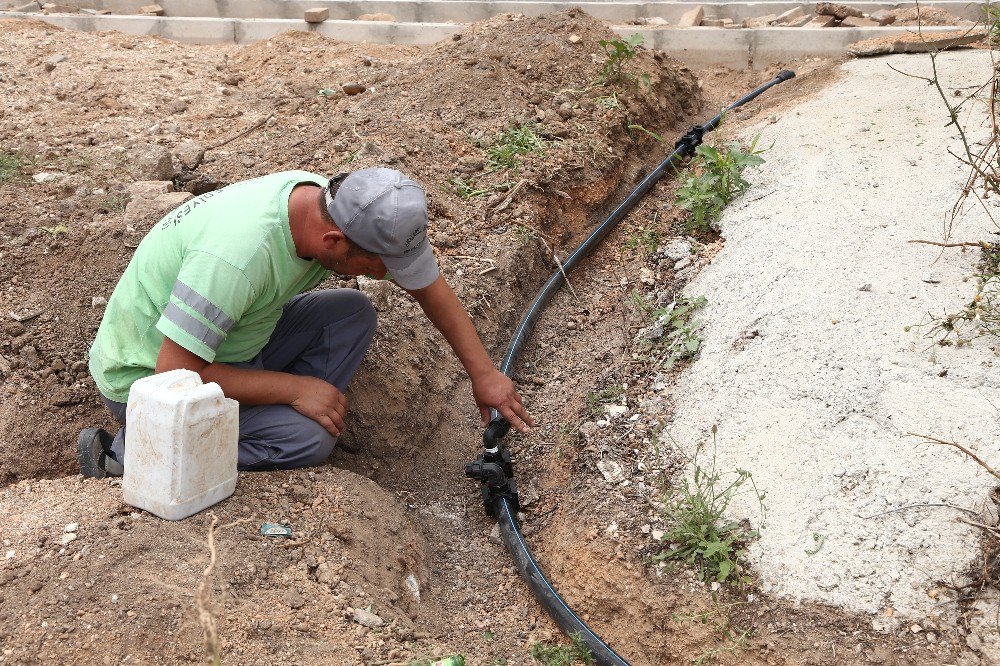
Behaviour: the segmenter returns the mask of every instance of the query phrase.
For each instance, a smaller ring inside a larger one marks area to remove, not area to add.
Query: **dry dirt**
[[[36,22],[0,22],[0,159],[19,159],[19,170],[0,182],[0,439],[0,506],[4,520],[0,582],[0,663],[137,663],[202,661],[206,652],[195,599],[208,563],[208,513],[172,524],[124,506],[117,483],[76,477],[72,449],[80,427],[111,424],[85,371],[86,352],[108,297],[136,241],[160,211],[127,205],[132,150],[146,142],[174,149],[188,139],[210,149],[197,169],[176,168],[176,185],[196,192],[281,169],[302,168],[324,173],[388,163],[426,185],[440,263],[497,358],[531,294],[578,240],[665,151],[665,146],[627,125],[642,125],[672,142],[685,128],[769,77],[769,72],[690,71],[661,54],[643,50],[627,71],[649,75],[649,85],[595,86],[609,29],[576,9],[537,18],[501,15],[428,49],[342,44],[307,33],[289,33],[253,46],[189,47],[154,38],[65,32]],[[215,507],[218,563],[208,586],[225,664],[402,664],[436,655],[463,653],[471,664],[531,664],[530,645],[563,640],[515,574],[462,470],[479,450],[478,419],[460,366],[407,298],[385,283],[350,281],[370,295],[381,313],[376,341],[350,392],[351,430],[329,466],[294,472],[243,474],[236,495]],[[651,396],[649,373],[626,360],[639,321],[628,294],[682,288],[685,280],[663,256],[630,241],[650,229],[663,241],[685,234],[669,182],[660,185],[557,297],[540,324],[517,377],[540,426],[528,437],[511,437],[525,508],[525,534],[558,589],[607,641],[637,665],[713,660],[725,664],[940,664],[953,662],[955,641],[946,630],[890,637],[871,632],[871,619],[816,605],[792,605],[750,590],[712,590],[688,574],[650,566],[652,503],[662,478],[642,471],[649,424],[619,423],[600,439],[581,436],[589,395],[622,383],[631,404]],[[517,173],[486,173],[483,147],[508,125],[532,120],[545,141],[544,154],[525,156]],[[734,115],[737,123],[762,119],[831,80],[832,63],[793,63],[801,76]],[[607,457],[623,464],[627,483],[607,483],[596,464]],[[291,523],[290,541],[259,536],[262,521]],[[356,610],[370,610],[385,623],[372,629],[356,621]],[[487,192],[464,200],[458,195],[455,177]],[[339,92],[344,83],[362,83],[368,90],[354,97]],[[722,241],[701,236],[703,262]],[[668,397],[671,376],[655,391]]]

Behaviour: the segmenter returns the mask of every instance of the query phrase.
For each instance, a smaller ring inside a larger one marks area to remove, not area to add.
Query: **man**
[[[327,180],[305,171],[284,172],[247,181],[196,197],[160,220],[143,239],[110,298],[90,354],[90,368],[104,403],[123,427],[115,437],[100,429],[85,429],[78,440],[78,457],[84,477],[122,475],[126,452],[125,411],[130,385],[142,377],[183,367],[199,373],[203,381],[218,383],[226,396],[240,402],[239,468],[247,470],[316,466],[327,459],[343,429],[348,404],[343,392],[369,347],[375,328],[375,310],[364,294],[347,288],[306,293],[333,272],[345,276],[369,275],[381,279],[388,275],[414,298],[463,363],[485,425],[493,407],[523,432],[533,423],[510,379],[495,368],[464,308],[441,275],[426,236],[427,214],[424,190],[396,170],[373,167]]]

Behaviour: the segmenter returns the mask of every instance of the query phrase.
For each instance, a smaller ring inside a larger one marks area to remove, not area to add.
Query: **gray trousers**
[[[376,311],[364,293],[350,289],[333,289],[300,294],[288,302],[268,342],[257,357],[247,362],[230,364],[236,367],[277,371],[320,378],[345,391],[369,347],[376,328]],[[320,465],[328,458],[337,439],[317,423],[286,405],[240,406],[238,469],[243,470],[285,469]],[[124,464],[126,443],[126,404],[112,401],[102,395],[102,400],[122,426],[115,438],[112,448],[116,458]]]

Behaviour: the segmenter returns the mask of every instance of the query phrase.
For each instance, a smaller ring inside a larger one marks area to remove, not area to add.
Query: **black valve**
[[[497,518],[496,507],[498,498],[506,498],[514,515],[519,511],[519,504],[516,483],[513,478],[513,470],[509,451],[504,449],[498,453],[479,455],[475,461],[466,465],[465,476],[480,481],[483,501],[485,509],[488,515]]]

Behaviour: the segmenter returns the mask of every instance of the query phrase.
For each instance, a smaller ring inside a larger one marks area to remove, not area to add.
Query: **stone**
[[[822,15],[832,16],[839,20],[843,20],[848,17],[863,17],[863,11],[850,6],[837,3],[825,2],[821,2],[816,4],[816,9],[815,14]]]
[[[679,20],[677,26],[680,27],[693,27],[701,25],[703,19],[705,15],[705,10],[703,6],[698,6],[684,13]]]
[[[350,83],[342,85],[342,89],[345,94],[349,96],[357,95],[365,92],[366,88],[363,84],[355,83]]]
[[[144,198],[153,198],[158,195],[167,193],[174,192],[173,181],[138,181],[128,185],[127,192],[131,199]]]
[[[196,169],[201,163],[204,158],[205,152],[205,148],[199,144],[192,141],[184,141],[175,148],[174,154],[182,165],[190,170]]]
[[[668,243],[663,247],[662,252],[665,257],[675,262],[687,258],[691,255],[692,249],[691,243],[685,240],[678,239]]]
[[[851,16],[846,18],[841,21],[841,27],[848,27],[861,28],[868,27],[878,27],[880,24],[876,21],[862,17],[855,17]]]
[[[167,109],[170,113],[174,114],[181,113],[187,110],[188,106],[187,102],[184,100],[179,98],[173,100],[167,105]]]
[[[808,22],[804,27],[811,28],[824,28],[833,26],[836,22],[835,17],[828,15],[817,15]]]
[[[499,524],[495,523],[487,539],[492,543],[496,545],[502,545],[502,541]]]
[[[624,479],[624,470],[620,464],[611,459],[602,459],[597,464],[598,469],[608,483],[615,483]]]
[[[287,589],[282,596],[282,601],[289,607],[293,609],[298,609],[305,605],[305,600],[300,593],[292,589]]]
[[[558,107],[557,112],[560,117],[564,120],[568,120],[572,118],[574,113],[572,105],[568,102],[564,102]]]
[[[95,296],[91,298],[91,307],[104,307],[107,303],[107,299],[102,296]]]
[[[801,17],[785,24],[788,27],[802,27],[807,25],[813,18],[813,14],[806,14]]]
[[[48,172],[40,172],[32,176],[32,180],[36,183],[43,184],[56,181],[61,178],[61,174]]]
[[[161,181],[172,180],[174,175],[173,165],[170,152],[164,147],[151,144],[139,144],[133,148],[130,157],[133,178],[138,181]]]
[[[891,10],[885,9],[881,9],[870,14],[868,18],[872,20],[877,21],[879,25],[888,25],[893,23],[897,20],[895,14]]]
[[[381,12],[377,13],[370,13],[362,14],[357,17],[357,20],[362,21],[389,22],[396,22],[395,16],[388,13]]]
[[[568,39],[569,42],[575,44],[579,43],[582,39],[579,35],[575,34],[571,34]]]
[[[75,533],[63,533],[60,538],[60,544],[64,546],[67,545],[78,538],[78,535]]]
[[[325,7],[321,7],[317,8],[311,8],[304,11],[304,19],[307,23],[316,24],[326,21],[329,17],[329,9]]]
[[[374,629],[380,628],[385,624],[382,618],[375,614],[363,609],[358,608],[353,610],[353,620],[357,623],[363,626]]]
[[[143,15],[164,16],[164,10],[162,6],[155,4],[143,6],[139,8],[139,13]]]
[[[806,13],[801,6],[797,6],[778,15],[776,19],[776,23],[785,25],[803,17]]]
[[[655,26],[665,26],[670,24],[666,19],[662,17],[657,16],[655,17],[650,17],[646,19],[646,25]]]
[[[724,27],[725,23],[724,20],[717,18],[707,18],[702,20],[701,26],[706,27]]]
[[[26,345],[20,349],[20,359],[28,369],[37,369],[41,367],[41,362],[39,358],[38,353],[35,347],[31,345]]]
[[[764,16],[749,18],[744,20],[742,24],[744,28],[752,28],[765,27],[773,23],[777,19],[777,15],[773,14]]]
[[[610,404],[604,406],[604,411],[610,421],[625,415],[628,413],[628,408],[624,405],[618,405]]]
[[[78,8],[73,6],[53,3],[46,3],[42,5],[42,10],[50,14],[55,13],[78,13]]]
[[[899,34],[893,39],[877,38],[869,39],[851,44],[848,48],[848,52],[854,56],[861,57],[881,55],[893,53],[910,53],[929,52],[970,45],[984,39],[987,33],[983,32],[956,31],[947,33]]]
[[[154,222],[195,196],[191,192],[185,192],[172,192],[149,198],[140,198],[134,199],[127,204],[124,214],[124,221],[127,226],[140,227],[149,221]]]
[[[11,9],[12,12],[23,13],[37,13],[41,11],[41,6],[36,2],[31,2]]]
[[[330,586],[331,588],[336,586],[341,580],[339,571],[332,565],[328,563],[323,563],[318,565],[315,573],[317,582]]]
[[[77,532],[79,525],[75,522],[68,524],[64,526],[63,533],[73,533]]]

